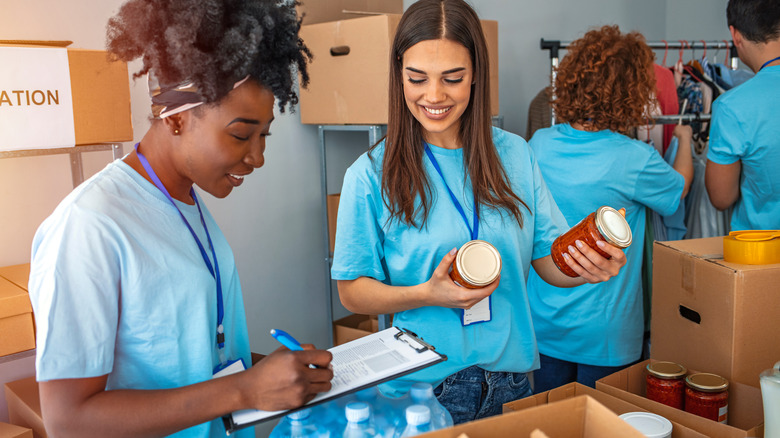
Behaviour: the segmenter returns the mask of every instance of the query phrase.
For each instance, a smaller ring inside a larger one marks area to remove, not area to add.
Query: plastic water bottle
[[[343,434],[343,438],[365,438],[374,437],[376,433],[372,423],[370,409],[369,405],[363,402],[353,402],[346,405],[345,410],[345,414],[347,421]]]
[[[319,438],[320,434],[316,425],[313,420],[311,413],[311,409],[305,409],[291,413],[284,417],[271,432],[269,438]]]
[[[414,403],[427,406],[430,410],[431,424],[432,430],[437,430],[453,426],[454,423],[451,415],[437,399],[434,395],[433,388],[430,383],[418,382],[413,384],[409,392],[411,398]]]
[[[407,425],[400,437],[402,438],[416,436],[433,430],[431,423],[431,412],[428,406],[417,404],[406,407],[405,416]]]

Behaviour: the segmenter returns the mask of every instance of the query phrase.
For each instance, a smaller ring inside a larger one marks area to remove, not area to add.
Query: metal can
[[[471,240],[463,245],[458,251],[455,260],[451,263],[450,277],[455,283],[462,287],[473,289],[485,287],[493,282],[499,277],[501,270],[501,257],[497,249],[491,244],[482,240]]]
[[[726,424],[728,415],[728,381],[721,376],[709,373],[695,373],[686,377],[685,381],[686,385],[685,394],[685,411],[691,413],[722,423]]]
[[[683,366],[674,362],[658,361],[650,363],[646,366],[647,371],[646,380],[646,394],[648,399],[679,409],[683,409],[684,404],[685,384],[684,378],[688,370]]]
[[[568,246],[576,247],[575,242],[579,240],[595,250],[605,258],[610,258],[611,256],[599,248],[596,243],[599,239],[619,248],[626,248],[632,243],[632,235],[630,227],[624,217],[624,210],[619,211],[609,206],[602,206],[581,221],[554,241],[551,250],[551,256],[558,269],[568,276],[573,277],[580,276],[565,263],[564,254],[569,253]]]

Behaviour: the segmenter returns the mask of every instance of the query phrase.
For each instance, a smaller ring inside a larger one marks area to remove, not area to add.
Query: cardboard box
[[[354,314],[337,320],[333,322],[334,336],[334,345],[340,345],[365,336],[378,331],[378,319],[376,315],[370,315]]]
[[[340,198],[340,194],[333,194],[327,196],[327,206],[326,204],[328,221],[329,237],[329,247],[331,254],[334,250],[337,221],[338,206]]]
[[[0,438],[33,438],[33,434],[31,429],[19,426],[6,423],[0,423]]]
[[[299,15],[304,13],[303,22],[305,25],[363,17],[367,15],[392,13],[391,14],[403,14],[403,0],[307,0],[302,4],[297,7]]]
[[[562,386],[543,393],[537,394],[530,397],[504,404],[503,409],[503,413],[518,411],[579,396],[586,395],[592,398],[600,403],[615,414],[619,415],[630,412],[647,412],[647,410],[613,396],[581,384],[574,382]],[[707,438],[707,435],[702,434],[684,426],[676,422],[672,421],[672,438]]]
[[[5,395],[8,406],[10,422],[13,424],[30,428],[33,432],[34,438],[47,438],[48,436],[45,430],[41,412],[40,400],[38,388],[38,383],[34,377],[30,377],[5,384]]]
[[[596,389],[600,391],[621,399],[710,437],[729,438],[756,437],[763,437],[763,421],[762,402],[760,389],[747,385],[731,382],[729,387],[728,424],[723,424],[653,401],[646,398],[646,365],[655,360],[651,359],[634,365],[596,381]],[[689,368],[689,373],[698,371]]]
[[[67,48],[73,104],[75,135],[76,145],[83,145],[101,143],[133,141],[133,137],[128,69],[125,62],[108,60],[108,52],[97,50],[75,49]],[[0,46],[13,46],[31,48],[46,46],[46,41],[16,41],[0,40]]]
[[[470,438],[527,437],[537,429],[551,438],[573,438],[577,437],[590,438],[645,438],[642,434],[622,420],[611,411],[589,396],[583,395],[543,405],[467,423],[421,435],[426,438],[456,438],[465,433]]]
[[[388,124],[389,52],[401,15],[388,14],[334,22],[321,23],[302,26],[300,35],[315,57],[309,67],[311,80],[308,89],[300,89],[300,111],[302,124]],[[498,21],[483,20],[482,24],[488,47],[490,71],[491,114],[497,115],[499,111],[498,82]]]
[[[780,264],[764,265],[746,265],[724,262],[723,257],[722,237],[665,242],[655,242],[653,254],[653,284],[651,334],[651,358],[678,362],[688,367],[720,375],[731,381],[759,387],[759,372],[771,368],[780,357],[780,344],[777,340],[778,316],[780,312]]]
[[[30,272],[30,266],[29,262],[24,264],[14,265],[0,268],[0,276],[10,281],[26,291],[28,290],[28,283]]]
[[[31,302],[27,291],[6,279],[0,276],[0,356],[8,355],[35,348],[35,333]]]

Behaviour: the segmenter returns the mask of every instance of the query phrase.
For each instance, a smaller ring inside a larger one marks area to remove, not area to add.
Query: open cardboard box
[[[650,359],[617,372],[601,379],[596,382],[597,390],[611,395],[666,418],[710,437],[728,438],[763,437],[763,414],[762,401],[760,389],[748,385],[731,382],[729,386],[728,424],[724,424],[662,404],[646,398],[646,365],[656,360]],[[689,368],[689,373],[699,372]]]
[[[11,424],[5,423],[0,422],[0,438],[33,438],[33,434],[31,429]]]
[[[582,395],[559,401],[467,423],[421,435],[426,438],[456,438],[465,433],[470,438],[528,437],[538,429],[550,438],[645,438],[642,434],[594,399],[587,395]]]
[[[303,25],[299,34],[314,56],[309,68],[311,81],[307,89],[301,89],[299,93],[301,121],[305,124],[388,124],[389,59],[391,46],[401,15],[395,14],[385,14],[332,22]],[[498,22],[490,20],[481,20],[488,48],[490,80],[491,115],[499,114],[498,73]]]
[[[132,141],[133,138],[128,70],[126,62],[109,60],[107,51],[67,48],[73,106],[73,113],[76,145]],[[61,42],[46,41],[0,40],[0,51],[5,47],[20,47],[35,51],[39,47],[62,47]],[[50,145],[41,144],[40,148]]]
[[[30,299],[27,291],[7,279],[0,277],[0,357],[28,350],[35,348],[35,329]]]
[[[619,415],[630,412],[647,412],[647,409],[641,408],[626,401],[584,385],[574,382],[562,386],[548,391],[525,398],[504,404],[503,409],[504,413],[519,411],[579,396],[586,395],[592,398],[614,413]],[[673,427],[672,434],[672,438],[707,438],[707,435],[695,431],[677,422],[670,420]]]
[[[47,438],[48,436],[44,427],[41,411],[38,383],[34,377],[35,376],[11,382],[5,384],[5,396],[8,406],[10,423],[32,429],[34,438]]]
[[[651,357],[676,362],[692,368],[721,375],[730,381],[758,387],[760,373],[780,359],[780,343],[777,339],[778,318],[780,309],[780,264],[748,265],[731,263],[723,261],[723,237],[653,243],[653,284],[651,334]]]
[[[334,336],[334,345],[340,345],[365,336],[378,331],[378,319],[376,315],[371,315],[353,314],[337,320],[333,322]]]

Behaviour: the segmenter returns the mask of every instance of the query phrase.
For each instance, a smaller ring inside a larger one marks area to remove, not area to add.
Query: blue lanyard
[[[760,71],[769,64],[778,60],[780,60],[780,56],[777,57],[772,59],[771,59],[763,64],[761,68],[758,70]]]
[[[477,207],[476,198],[474,199],[473,228],[469,223],[463,208],[448,185],[440,168],[440,167],[427,143],[425,143],[425,150],[426,154],[441,177],[443,182],[449,193],[451,199],[454,205],[460,214],[471,235],[471,239],[474,240],[478,239],[479,225],[477,213]]]
[[[192,235],[197,244],[204,261],[209,271],[216,281],[217,291],[217,334],[216,338],[221,362],[225,362],[223,351],[225,340],[224,329],[222,323],[224,314],[222,289],[218,262],[213,244],[201,209],[193,188],[190,189],[190,193],[197,207],[208,241],[214,262],[213,267],[205,250],[200,240],[191,226],[181,211],[175,203],[173,199],[152,168],[145,156],[138,149],[140,143],[136,143],[134,147],[138,157],[142,165],[158,189],[164,194],[179,213],[182,219]]]

